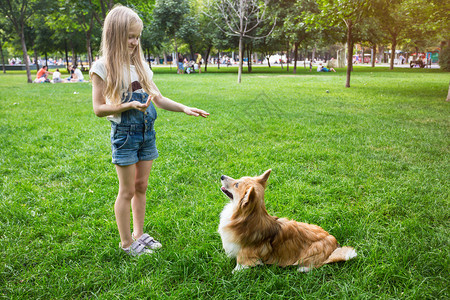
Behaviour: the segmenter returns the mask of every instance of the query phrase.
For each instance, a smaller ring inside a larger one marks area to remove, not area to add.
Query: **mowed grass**
[[[150,175],[147,201],[145,231],[163,243],[163,248],[150,256],[132,259],[118,250],[119,239],[113,209],[118,186],[115,170],[111,163],[108,120],[95,117],[92,110],[90,84],[27,84],[24,73],[0,74],[0,299],[62,299],[85,298],[118,299],[449,299],[449,194],[450,104],[445,102],[450,76],[437,70],[369,68],[355,68],[349,88],[344,88],[345,69],[334,73],[309,73],[301,67],[295,76],[279,68],[256,68],[254,74],[244,74],[242,83],[237,85],[236,69],[210,67],[209,73],[177,76],[175,70],[156,68],[154,80],[165,96],[188,105],[204,109],[212,114],[206,120],[158,109],[157,143],[160,154]],[[295,268],[259,267],[231,275],[236,261],[225,256],[217,230],[220,212],[228,200],[220,191],[220,175],[225,174],[236,178],[257,175],[269,168],[273,169],[266,192],[266,205],[270,214],[319,225],[335,236],[342,245],[354,246],[359,256],[352,261],[325,266],[306,274],[298,273]]]

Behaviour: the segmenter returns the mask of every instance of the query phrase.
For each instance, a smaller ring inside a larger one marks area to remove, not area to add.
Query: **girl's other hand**
[[[149,107],[151,102],[155,96],[153,96],[149,95],[147,100],[146,103],[147,107]]]
[[[147,103],[144,104],[139,102],[140,101],[132,101],[131,103],[130,101],[131,108],[136,109],[142,112],[145,112],[148,107]]]
[[[184,110],[184,113],[188,114],[186,115],[196,116],[196,117],[200,116],[205,118],[209,116],[209,113],[200,109],[190,107],[186,107]]]
[[[138,101],[133,101],[130,103],[132,108],[136,109],[142,112],[145,112],[150,105],[151,102],[153,97],[149,96],[145,104],[141,103]]]

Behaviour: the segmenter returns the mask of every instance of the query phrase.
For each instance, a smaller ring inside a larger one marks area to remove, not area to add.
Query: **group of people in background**
[[[42,83],[46,82],[51,83],[60,83],[85,82],[84,77],[81,71],[78,67],[69,66],[68,69],[69,77],[64,79],[61,78],[61,74],[59,70],[60,69],[57,69],[53,72],[48,71],[48,66],[44,66],[37,72],[36,76],[35,83]],[[50,81],[49,75],[52,75],[52,79]]]
[[[180,53],[178,53],[177,62],[178,60],[177,67],[177,72],[178,74],[182,74],[187,73],[187,74],[199,72],[197,73],[201,74],[201,70],[202,58],[201,54],[197,53],[194,55],[196,55],[196,59],[194,62],[193,60],[189,61]]]
[[[336,72],[334,68],[332,67],[326,68],[328,67],[323,66],[321,62],[320,62],[318,67],[317,68],[317,72]]]

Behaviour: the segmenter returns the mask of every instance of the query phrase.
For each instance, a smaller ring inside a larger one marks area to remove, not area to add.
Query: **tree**
[[[391,71],[394,67],[394,64],[397,45],[402,42],[405,38],[412,21],[409,15],[409,11],[410,9],[404,0],[381,0],[376,3],[377,12],[376,14],[379,20],[379,24],[381,29],[386,35],[391,45],[391,50],[390,67]]]
[[[378,19],[372,16],[369,16],[362,21],[358,29],[359,38],[363,45],[366,45],[370,47],[372,52],[371,59],[372,57],[371,66],[375,68],[375,64],[377,52],[377,45],[381,44],[383,40],[383,34],[379,29],[380,25]]]
[[[411,25],[406,35],[405,42],[405,46],[409,48],[414,48],[415,52],[423,51],[424,52],[429,49],[436,49],[439,44],[447,39],[450,39],[450,23],[448,22],[450,6],[450,2],[444,2],[441,0],[434,1],[422,0],[411,0],[407,3],[403,4],[408,5],[410,14],[415,14],[414,17],[410,21]]]
[[[204,60],[205,58],[205,71],[207,71],[208,61],[212,51],[215,49],[217,50],[218,60],[217,68],[220,69],[220,51],[224,49],[235,48],[238,44],[238,40],[236,43],[236,37],[230,37],[224,34],[220,28],[226,27],[225,22],[217,16],[215,19],[211,18],[211,16],[214,16],[216,12],[211,6],[197,5],[193,10],[194,13],[196,13],[199,23],[200,34],[202,38],[199,46],[205,51]],[[198,2],[202,2],[201,0],[197,0]]]
[[[221,26],[219,23],[215,22],[218,27],[226,34],[229,36],[235,36],[239,37],[239,58],[238,79],[238,83],[240,83],[242,74],[244,53],[243,49],[244,43],[244,38],[248,38],[252,39],[261,38],[270,35],[271,31],[265,35],[259,37],[251,35],[253,31],[267,21],[269,20],[265,17],[267,6],[267,1],[261,3],[259,0],[215,0],[217,1],[207,3],[208,11],[215,11],[216,15],[209,15],[214,20],[216,16],[220,17],[224,22],[226,26]]]
[[[4,18],[0,18],[0,47],[1,61],[2,65],[3,73],[6,73],[6,64],[3,51],[3,44],[11,38],[9,32],[10,34],[10,29],[6,27],[8,26],[6,21]]]
[[[56,50],[55,39],[52,38],[54,31],[47,25],[43,22],[41,18],[35,15],[30,19],[30,26],[27,26],[26,35],[27,44],[33,47],[36,67],[39,69],[38,63],[37,61],[38,53],[43,53],[45,57],[45,63],[42,65],[47,65],[48,58],[48,54]]]
[[[280,41],[282,35],[278,35],[276,30],[271,35],[262,39],[259,39],[253,40],[254,47],[260,52],[265,59],[267,59],[268,65],[270,67],[271,67],[270,62],[270,56],[271,56],[279,50],[279,45],[284,43]]]
[[[32,84],[32,81],[27,47],[25,37],[25,28],[26,24],[29,19],[44,4],[39,1],[23,0],[0,0],[0,10],[6,17],[9,21],[13,27],[17,36],[19,37],[23,54],[23,60],[25,63],[27,74],[27,82]]]
[[[89,0],[90,7],[94,7],[93,8],[92,12],[95,19],[98,23],[99,25],[103,26],[104,19],[105,19],[107,14],[113,7],[116,1],[112,0]]]
[[[371,8],[371,0],[317,0],[318,5],[321,12],[320,14],[312,15],[311,21],[316,22],[321,28],[326,28],[330,26],[338,26],[341,24],[345,24],[347,31],[347,45],[348,49],[347,64],[347,74],[345,87],[350,87],[350,81],[353,62],[353,53],[354,43],[353,32],[355,25],[360,23],[368,14]]]
[[[64,35],[65,39],[69,36],[78,35],[79,32],[84,36],[82,40],[85,42],[84,46],[86,50],[88,63],[92,65],[92,34],[95,29],[95,18],[94,13],[96,6],[90,1],[85,0],[83,1],[73,1],[59,0],[49,8],[50,12],[45,19],[47,24],[58,33]],[[68,42],[73,46],[72,39]]]
[[[202,39],[202,35],[200,33],[200,25],[197,18],[188,14],[184,19],[183,23],[179,30],[179,36],[184,42],[188,44],[190,52],[191,58],[194,58],[195,53],[197,52],[200,47]]]
[[[178,54],[179,39],[181,38],[180,33],[180,28],[184,25],[185,16],[189,11],[189,6],[186,0],[158,0],[155,2],[155,6],[153,10],[153,20],[151,24],[151,30],[165,37],[170,40],[174,47],[176,53]]]
[[[151,26],[149,26],[153,19],[153,9],[155,5],[155,1],[153,0],[143,1],[139,1],[135,0],[137,1],[132,1],[133,3],[132,7],[137,13],[142,20],[144,24],[143,30],[140,39],[142,48],[147,57],[147,59],[151,68],[150,57],[150,53],[161,46],[161,40],[159,35],[151,30]]]
[[[182,40],[188,44],[192,57],[194,57],[194,53],[201,53],[205,62],[204,67],[206,72],[207,70],[209,57],[214,46],[220,44],[220,38],[221,32],[206,15],[201,12],[205,9],[202,4],[202,0],[191,1],[191,5],[189,14],[186,18],[186,21],[184,25],[181,29]]]
[[[301,1],[292,0],[280,2],[281,13],[283,14],[282,24],[283,22],[282,31],[283,33],[294,46],[294,68],[293,73],[296,73],[297,68],[298,52],[299,47],[302,43],[316,39],[321,33],[313,26],[309,26],[305,21],[305,20],[309,14],[315,14],[319,13],[316,1],[312,0],[305,0]]]

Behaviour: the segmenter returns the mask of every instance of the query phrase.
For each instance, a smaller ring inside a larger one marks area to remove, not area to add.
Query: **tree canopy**
[[[180,52],[192,58],[198,52],[206,60],[222,51],[239,51],[240,73],[243,60],[248,59],[250,72],[252,53],[257,52],[263,60],[274,54],[286,54],[288,61],[293,61],[295,74],[299,56],[313,58],[318,53],[324,57],[335,57],[334,49],[341,49],[347,44],[347,79],[346,86],[350,86],[354,46],[355,42],[369,48],[375,53],[389,49],[391,53],[390,64],[393,69],[396,49],[411,53],[416,53],[439,49],[449,44],[450,28],[449,21],[450,3],[444,0],[229,0],[156,0],[150,1],[128,0],[124,4],[134,9],[145,22],[141,42],[148,58]],[[101,26],[108,11],[117,3],[113,0],[50,1],[46,0],[0,0],[0,46],[2,61],[20,53],[28,71],[28,81],[31,83],[30,62],[38,57],[63,56],[65,61],[71,60],[75,65],[82,54],[89,65],[99,53]]]

